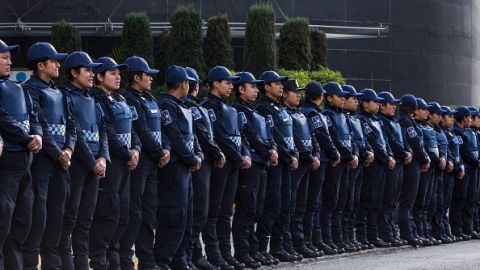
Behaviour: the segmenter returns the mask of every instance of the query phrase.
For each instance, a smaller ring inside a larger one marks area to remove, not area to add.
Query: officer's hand
[[[458,175],[458,177],[460,180],[464,178],[463,177],[465,176],[465,171],[463,167],[462,167]]]
[[[170,160],[170,151],[168,150],[163,150],[163,154],[164,154],[162,158],[159,161],[158,166],[161,168],[165,166]]]
[[[358,156],[354,155],[353,156],[353,161],[352,159],[349,163],[349,167],[353,169],[357,168],[358,166]]]
[[[454,165],[452,161],[448,161],[447,168],[447,172],[452,172],[454,168]]]
[[[270,161],[270,165],[273,166],[277,166],[278,164],[278,153],[277,151],[273,149],[274,150],[270,150],[271,156]]]
[[[396,163],[395,159],[391,157],[389,157],[389,159],[387,167],[389,169],[393,169],[395,167]]]
[[[200,157],[196,156],[195,157],[197,161],[197,164],[196,165],[191,167],[190,170],[193,172],[198,171],[201,167],[202,163],[202,159]]]
[[[139,154],[138,150],[134,149],[130,150],[131,159],[127,163],[128,168],[131,172],[132,171],[137,167],[139,159]]]
[[[97,179],[101,179],[105,177],[106,167],[106,159],[102,157],[100,157],[96,159],[96,162],[94,168],[94,172],[97,177]]]
[[[374,160],[374,155],[371,151],[367,151],[367,157],[365,161],[365,164],[369,164],[367,166],[373,162]]]
[[[223,168],[224,164],[225,166],[226,160],[225,156],[222,152],[220,153],[221,157],[219,160],[215,161],[214,167],[215,166],[217,168]]]
[[[445,170],[447,163],[446,165],[446,161],[445,158],[441,158],[440,161],[439,166],[440,170],[443,170],[441,171]]]
[[[413,157],[411,152],[406,152],[407,154],[407,156],[404,160],[404,164],[407,165],[411,163],[412,161],[412,157]]]
[[[340,162],[340,156],[337,156],[337,159],[333,160],[331,163],[332,167],[333,167],[337,166]]]
[[[59,156],[59,160],[61,167],[65,170],[66,170],[70,167],[71,163],[72,150],[69,148],[65,148],[67,149],[62,150]]]
[[[247,169],[250,168],[252,164],[251,165],[251,161],[250,156],[245,156],[244,155],[243,160],[241,164],[241,168],[243,169]]]
[[[298,167],[298,159],[296,157],[292,157],[292,161],[289,167],[290,170],[296,170]]]
[[[314,157],[314,161],[311,164],[311,169],[313,170],[317,170],[320,166],[320,161],[318,157]]]
[[[27,146],[32,153],[37,154],[42,148],[42,137],[39,135],[29,135],[30,140],[31,139],[28,145]]]
[[[421,167],[421,172],[425,172],[428,171],[428,170],[430,166],[430,162],[428,163],[422,164]]]

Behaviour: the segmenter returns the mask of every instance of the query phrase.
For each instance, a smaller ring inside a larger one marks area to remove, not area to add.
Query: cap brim
[[[191,82],[197,82],[197,79],[196,79],[192,77],[187,75],[187,80]]]
[[[59,61],[57,60],[61,60],[65,59],[68,54],[64,53],[58,53],[54,55],[51,58],[51,59]]]
[[[103,66],[103,63],[94,63],[96,62],[92,63],[86,66],[86,67],[97,68]]]
[[[342,91],[339,93],[333,93],[341,97],[345,97],[351,94],[351,93],[346,91]]]
[[[364,93],[357,93],[352,95],[352,96],[356,97],[360,97],[364,96]]]
[[[240,77],[238,76],[232,76],[234,75],[230,76],[224,79],[225,80],[236,81],[240,80]]]
[[[9,51],[13,54],[15,54],[19,52],[20,48],[20,46],[18,45],[10,45],[12,46],[7,46],[1,49],[0,52],[4,52]]]
[[[377,97],[372,100],[379,102],[380,102],[384,101],[384,99],[380,97]]]
[[[145,71],[144,72],[144,73],[151,74],[158,74],[159,72],[159,70],[157,69],[149,69]]]

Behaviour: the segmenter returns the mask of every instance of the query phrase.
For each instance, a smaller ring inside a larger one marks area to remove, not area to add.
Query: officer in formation
[[[357,90],[351,85],[311,82],[301,89],[296,81],[266,70],[257,80],[249,71],[233,75],[223,66],[213,67],[206,75],[206,91],[195,69],[173,65],[166,70],[166,91],[156,100],[150,93],[153,76],[158,73],[142,57],[132,56],[120,65],[108,56],[93,61],[86,52],[60,53],[48,42],[35,43],[27,51],[27,65],[34,74],[21,85],[9,80],[11,57],[20,47],[0,42],[0,173],[3,177],[0,186],[0,269],[36,269],[41,261],[41,269],[134,269],[134,254],[138,260],[138,269],[211,270],[255,269],[265,266],[365,249],[407,245],[428,246],[480,238],[480,156],[480,113],[476,107],[460,106],[454,109],[407,94],[397,99],[388,91],[377,93],[372,89]],[[67,79],[58,89],[53,81],[59,77],[60,60]],[[122,77],[128,88],[120,92]]]

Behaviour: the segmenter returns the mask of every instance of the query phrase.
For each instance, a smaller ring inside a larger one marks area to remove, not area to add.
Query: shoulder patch
[[[167,125],[172,123],[172,119],[170,115],[168,110],[164,110],[163,112],[162,110],[162,121],[164,125]]]
[[[408,127],[407,130],[407,132],[410,138],[414,138],[418,136],[418,135],[414,127]]]
[[[367,124],[369,123],[363,123],[364,129],[366,135],[370,134],[372,131],[371,127]]]
[[[190,108],[191,112],[192,112],[193,120],[196,120],[194,121],[201,119],[202,117],[201,113],[200,112],[197,107],[194,106]]]
[[[275,126],[274,125],[273,119],[272,115],[267,115],[266,119],[266,123],[271,127]]]
[[[463,140],[461,136],[454,136],[453,139],[454,143],[458,144],[460,144],[458,145],[463,144]]]
[[[323,126],[322,124],[322,120],[321,120],[319,115],[317,115],[313,117],[312,116],[311,120],[314,128],[317,129],[322,127]]]
[[[216,121],[216,117],[215,113],[213,109],[208,109],[207,111],[210,119],[213,123],[214,122]]]
[[[325,118],[328,126],[332,126],[332,123],[330,117],[327,115],[325,115]]]
[[[132,114],[132,119],[133,121],[138,119],[138,114],[135,106],[129,106],[130,110]]]
[[[246,124],[247,123],[247,119],[244,113],[245,112],[239,112],[238,114],[241,120],[242,125]]]

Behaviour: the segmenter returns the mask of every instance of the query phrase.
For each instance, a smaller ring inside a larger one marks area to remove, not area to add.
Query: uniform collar
[[[154,97],[148,92],[147,91],[145,92],[138,91],[138,90],[132,87],[129,87],[125,90],[132,93],[137,96],[141,98],[146,98],[152,100],[154,100]]]
[[[160,95],[160,99],[169,99],[180,105],[183,105],[184,103],[185,102],[167,93],[161,93]]]
[[[185,99],[186,101],[190,101],[198,104],[198,102],[199,104],[201,100],[198,98],[194,96],[189,94]]]
[[[77,87],[70,82],[68,81],[63,81],[62,86],[73,94],[79,95],[88,96],[88,89],[82,89]]]
[[[304,107],[311,107],[320,112],[321,112],[321,110],[319,106],[318,106],[314,103],[310,101],[306,101],[308,100],[304,101],[303,106]]]
[[[24,84],[35,87],[42,88],[51,88],[56,89],[54,82],[51,80],[48,82],[47,82],[43,80],[38,76],[34,74],[32,74],[29,80],[27,80]]]
[[[208,95],[209,100],[210,99],[211,99],[219,101],[225,103],[227,103],[226,99],[222,98],[219,97],[210,93]]]

